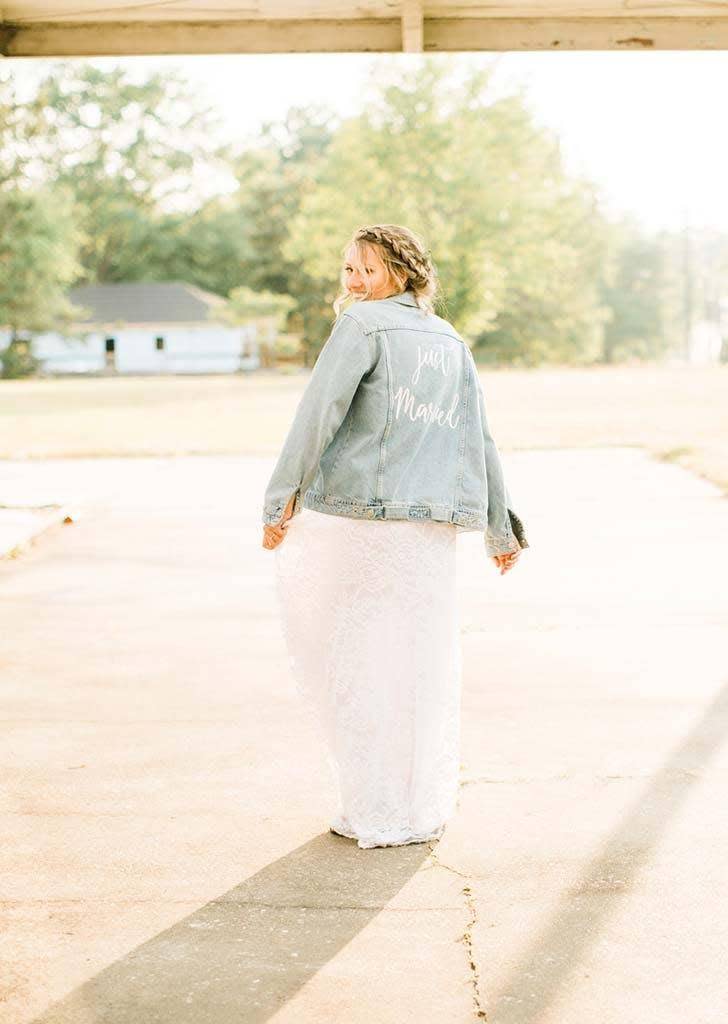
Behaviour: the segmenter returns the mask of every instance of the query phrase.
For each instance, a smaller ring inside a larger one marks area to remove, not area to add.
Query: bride
[[[397,224],[360,228],[345,248],[336,323],[318,358],[265,493],[263,546],[276,552],[276,594],[289,661],[299,693],[319,729],[337,795],[329,829],[368,848],[437,840],[458,805],[461,686],[462,669],[456,571],[456,535],[462,530],[482,530],[487,554],[502,575],[514,566],[527,543],[520,518],[513,512],[497,449],[488,429],[484,399],[471,352],[452,325],[432,311],[439,284],[429,253],[415,233]]]

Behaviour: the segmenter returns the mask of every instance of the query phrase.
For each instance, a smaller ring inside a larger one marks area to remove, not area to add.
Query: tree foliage
[[[153,278],[158,271],[170,231],[164,217],[177,224],[200,206],[200,181],[225,161],[226,148],[210,142],[216,132],[213,112],[199,106],[188,84],[175,72],[156,73],[137,83],[125,68],[103,70],[89,64],[55,61],[39,84],[25,118],[19,116],[12,84],[6,80],[0,86],[0,109],[8,112],[5,128],[8,173],[13,173],[17,186],[37,182],[68,190],[74,198],[81,237],[81,280],[107,282]]]
[[[74,224],[72,197],[58,189],[51,192],[39,189],[32,191],[0,191],[0,323],[10,330],[9,344],[2,355],[3,376],[22,376],[32,373],[37,366],[27,344],[29,334],[52,329],[62,332],[82,310],[68,301],[67,290],[81,269],[76,257],[80,239]]]
[[[67,312],[58,298],[69,285],[85,281],[184,280],[246,305],[254,292],[293,298],[285,328],[302,336],[309,365],[330,331],[344,244],[357,227],[372,222],[400,222],[421,233],[433,254],[443,287],[436,309],[455,324],[483,360],[516,364],[609,362],[630,357],[655,358],[684,343],[692,316],[717,317],[727,272],[728,244],[722,235],[696,241],[692,256],[685,238],[669,232],[651,236],[628,218],[608,219],[595,184],[565,170],[558,138],[536,122],[521,91],[505,94],[496,88],[491,68],[465,69],[456,57],[406,63],[385,56],[373,66],[361,112],[341,119],[324,107],[292,106],[282,120],[264,124],[256,138],[240,147],[220,143],[216,114],[200,104],[181,75],[164,71],[136,81],[125,68],[103,69],[79,62],[55,62],[41,78],[34,94],[21,102],[10,76],[0,77],[0,195],[7,224],[22,222],[23,239],[3,240],[0,319],[23,314],[25,331],[50,318],[62,325]],[[8,280],[26,281],[29,266],[35,282],[14,288]],[[37,296],[53,297],[42,310]],[[55,227],[47,218],[54,205]]]
[[[41,331],[61,327],[81,311],[67,299],[68,287],[81,270],[76,255],[80,239],[74,223],[72,198],[58,189],[51,192],[38,190],[0,192],[0,323],[10,327],[12,333]]]
[[[343,242],[359,225],[369,222],[402,222],[423,235],[432,250],[446,296],[438,310],[495,358],[528,361],[593,359],[601,349],[601,326],[605,318],[597,286],[597,272],[604,250],[603,223],[590,184],[569,178],[562,169],[558,143],[549,133],[537,126],[518,95],[494,96],[489,69],[474,71],[463,81],[453,79],[454,63],[426,62],[397,75],[393,82],[375,67],[367,108],[341,126],[320,162],[316,185],[305,194],[283,251],[290,260],[300,262],[331,300],[335,292]]]

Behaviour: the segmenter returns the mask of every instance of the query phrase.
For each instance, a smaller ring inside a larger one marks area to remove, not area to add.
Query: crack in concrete
[[[37,505],[15,504],[0,503],[0,510],[42,511],[48,509],[58,509],[62,507],[60,503],[54,502]]]
[[[427,845],[430,851],[430,858],[433,865],[441,868],[469,881],[472,880],[473,876],[462,872],[451,866],[444,863],[437,854],[434,847],[428,841]]]
[[[473,929],[477,921],[477,911],[470,886],[464,886],[461,891],[465,897],[466,905],[470,913],[468,924],[460,940],[466,949],[470,971],[470,982],[472,986],[475,1015],[479,1020],[488,1020],[481,991],[480,975],[473,948],[472,935]]]
[[[486,783],[487,784],[516,784],[562,780],[573,778],[566,773],[560,773],[555,775],[543,776],[534,776],[530,777],[522,776],[518,776],[510,778],[483,776],[463,779],[460,786],[464,787],[474,784]]]
[[[699,779],[703,777],[701,772],[688,769],[678,769],[672,772],[651,772],[615,774],[611,774],[595,776],[598,781],[638,780],[655,778],[659,776],[660,778],[673,781],[681,779]]]
[[[467,778],[460,783],[461,787],[477,784],[494,784],[511,785],[529,783],[557,781],[580,781],[603,782],[639,780],[653,778],[658,776],[675,781],[685,779],[701,779],[701,773],[688,769],[679,769],[666,776],[664,772],[653,772],[649,771],[629,773],[587,774],[582,775],[566,773],[561,773],[549,775],[502,777],[486,776]]]
[[[461,893],[465,896],[465,901],[470,917],[464,932],[458,941],[463,943],[467,954],[470,973],[469,981],[473,990],[473,999],[475,1015],[480,1020],[486,1020],[487,1016],[481,991],[481,986],[479,970],[474,954],[472,938],[473,929],[477,921],[477,910],[470,885],[462,886]],[[441,868],[469,881],[475,877],[466,874],[440,860],[434,848],[434,841],[427,843],[430,853],[431,866]]]

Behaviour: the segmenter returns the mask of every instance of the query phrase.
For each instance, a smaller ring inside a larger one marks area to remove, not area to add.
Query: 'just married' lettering
[[[460,398],[459,394],[454,394],[448,411],[434,402],[423,403],[418,401],[409,387],[400,385],[395,394],[395,418],[399,418],[401,414],[424,424],[435,423],[455,429],[459,423],[460,415],[455,416],[455,410]],[[451,367],[451,361],[446,355],[443,344],[423,349],[421,345],[417,345],[417,366],[409,382],[413,385],[419,382],[422,369],[427,367],[448,377]]]
[[[429,366],[436,370],[440,369],[444,376],[448,376],[450,369],[450,359],[446,357],[444,347],[440,345],[427,349],[423,352],[421,346],[418,345],[418,354],[417,367],[412,376],[411,381],[413,385],[418,383],[422,366]]]

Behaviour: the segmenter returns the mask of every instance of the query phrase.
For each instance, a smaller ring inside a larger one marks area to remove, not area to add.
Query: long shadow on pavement
[[[259,1024],[271,1017],[387,905],[430,855],[431,843],[363,850],[354,841],[327,833],[305,844],[125,955],[45,1011],[33,1024],[215,1024],[221,1020]]]
[[[380,912],[426,860],[431,848],[426,844],[361,851],[352,841],[326,834],[310,841],[148,941],[89,980],[35,1019],[34,1024],[207,1024],[230,1019],[256,1024],[266,1021]],[[488,1015],[493,1024],[536,1024],[598,935],[603,922],[615,910],[694,785],[728,736],[728,682],[719,692],[693,729],[679,745],[561,901],[549,924],[536,937],[497,996]]]
[[[577,968],[584,953],[594,942],[604,921],[617,907],[637,874],[648,861],[652,851],[695,784],[700,781],[700,772],[720,749],[728,735],[728,683],[723,686],[695,726],[667,759],[652,781],[561,901],[549,924],[537,935],[493,1002],[488,1017],[492,1024],[536,1024],[553,1001],[566,978]]]

